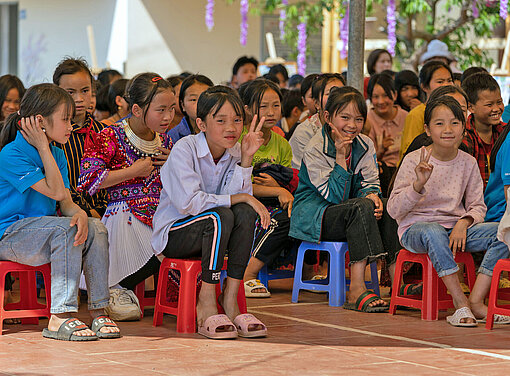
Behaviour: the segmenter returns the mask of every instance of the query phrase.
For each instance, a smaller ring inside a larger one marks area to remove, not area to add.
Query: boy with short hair
[[[254,57],[242,56],[238,58],[233,67],[232,74],[231,86],[237,90],[241,84],[254,80],[257,76],[258,62]]]
[[[305,105],[302,100],[301,95],[299,90],[291,90],[286,92],[283,96],[282,105],[282,119],[276,124],[285,132],[285,136],[288,141],[290,133],[299,121],[302,113],[305,109]]]
[[[488,73],[481,72],[472,75],[466,78],[462,83],[462,87],[466,93],[469,101],[468,108],[471,113],[466,123],[465,134],[463,143],[467,148],[468,153],[474,156],[478,163],[485,189],[489,180],[490,172],[489,160],[493,145],[502,131],[505,124],[501,121],[501,117],[504,110],[504,106],[499,85],[495,79]]]

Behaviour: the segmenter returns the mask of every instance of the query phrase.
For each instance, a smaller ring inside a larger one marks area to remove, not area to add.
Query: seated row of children
[[[197,302],[198,332],[210,338],[257,337],[268,333],[264,324],[250,314],[240,315],[236,297],[242,280],[248,296],[269,296],[269,291],[256,277],[261,268],[292,247],[293,239],[312,241],[348,241],[351,267],[351,285],[344,308],[367,312],[387,312],[388,304],[365,287],[364,278],[366,263],[384,258],[392,276],[400,243],[412,252],[427,252],[454,299],[456,313],[447,320],[453,325],[474,325],[487,314],[483,299],[489,290],[490,276],[497,259],[508,257],[508,247],[497,239],[498,222],[483,223],[486,211],[479,160],[457,149],[465,138],[466,116],[461,89],[432,98],[424,106],[425,149],[408,153],[396,175],[394,188],[387,202],[379,184],[380,160],[396,170],[398,161],[393,147],[399,133],[386,130],[386,119],[393,120],[404,111],[389,102],[397,100],[393,82],[384,73],[369,80],[369,95],[375,108],[369,113],[363,95],[345,84],[342,74],[324,74],[305,77],[300,90],[308,111],[307,117],[286,132],[289,142],[275,131],[281,119],[283,97],[277,84],[264,78],[239,82],[238,92],[225,86],[216,86],[206,77],[193,74],[174,84],[181,85],[177,96],[172,83],[153,73],[140,74],[118,86],[111,96],[119,111],[110,115],[111,126],[95,120],[89,111],[93,79],[85,62],[69,58],[60,63],[54,74],[54,84],[33,85],[22,98],[18,111],[10,114],[1,132],[0,179],[6,204],[0,211],[3,234],[0,244],[0,259],[34,265],[52,262],[52,314],[45,337],[73,340],[91,340],[121,336],[112,318],[123,321],[139,314],[133,288],[150,276],[159,274],[159,255],[177,258],[200,257],[202,261],[202,285]],[[468,302],[461,290],[452,251],[485,252],[476,283]],[[490,85],[476,85],[476,95],[468,97],[472,122],[481,121],[474,106],[499,90],[484,72],[472,76]],[[77,293],[82,269],[92,320],[91,329],[71,315],[77,311]],[[228,249],[227,281],[220,299],[226,315],[217,315],[215,288]],[[502,184],[494,188],[505,210],[506,204]],[[174,120],[177,105],[182,113],[182,120],[166,133]],[[316,256],[305,260],[311,279]],[[422,80],[429,88],[435,74],[431,73]],[[486,116],[492,121],[500,111],[490,110]],[[37,229],[37,246],[28,243]],[[67,256],[77,259],[71,268]],[[287,114],[299,117],[293,107]],[[510,321],[501,315],[499,322]]]

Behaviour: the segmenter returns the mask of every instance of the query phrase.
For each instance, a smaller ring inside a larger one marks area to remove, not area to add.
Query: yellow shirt
[[[401,161],[407,149],[414,139],[416,137],[424,132],[424,114],[426,105],[422,103],[409,112],[405,120],[405,124],[402,136],[400,152],[399,159]]]

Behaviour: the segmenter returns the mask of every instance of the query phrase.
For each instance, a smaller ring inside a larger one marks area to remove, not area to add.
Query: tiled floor
[[[88,343],[72,343],[43,339],[40,332],[48,320],[40,320],[39,326],[4,326],[4,333],[0,338],[0,375],[40,376],[45,375],[208,375],[212,376],[243,375],[370,375],[382,373],[388,374],[431,375],[506,375],[510,368],[510,326],[498,326],[490,333],[481,325],[477,328],[454,328],[445,323],[446,312],[440,313],[440,320],[435,322],[420,321],[419,311],[398,311],[396,316],[385,314],[363,314],[327,306],[325,295],[302,292],[299,304],[290,304],[291,280],[281,280],[270,282],[273,297],[266,299],[252,299],[248,301],[249,310],[266,323],[269,329],[269,337],[262,339],[219,341],[208,340],[198,335],[180,335],[175,333],[176,319],[172,316],[165,316],[163,326],[153,328],[150,308],[142,321],[120,323],[124,338],[117,340],[104,340]],[[85,311],[79,315],[85,320]]]

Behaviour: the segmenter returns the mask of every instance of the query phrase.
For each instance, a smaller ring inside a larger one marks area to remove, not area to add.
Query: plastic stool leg
[[[267,265],[264,265],[258,274],[258,278],[262,284],[268,288],[268,282],[269,278],[268,273],[268,269]]]
[[[28,271],[20,273],[20,293],[21,299],[20,303],[22,303],[24,309],[38,309],[37,296],[36,271]],[[39,321],[38,317],[31,317],[29,318],[22,318],[20,323],[27,325],[38,325]]]
[[[153,317],[153,325],[154,327],[162,325],[163,316],[163,312],[161,311],[161,307],[166,299],[167,288],[168,282],[168,275],[169,269],[166,264],[164,260],[160,267],[158,282],[158,285],[156,293],[155,303]]]
[[[345,301],[345,291],[346,287],[345,274],[345,255],[347,251],[346,243],[337,243],[333,245],[335,249],[328,250],[330,255],[328,276],[329,275],[330,280],[329,301],[329,306],[338,307],[343,305]]]
[[[439,278],[429,258],[426,263],[423,267],[423,292],[422,299],[423,297],[422,316],[421,314],[422,320],[438,320],[438,288]]]
[[[371,288],[374,292],[376,295],[380,296],[379,282],[378,277],[377,262],[374,262],[370,263],[371,276],[371,280],[369,284],[367,284],[367,287]]]
[[[193,273],[189,271],[181,273],[177,319],[177,333],[196,333],[196,287],[197,273]]]
[[[298,253],[297,254],[295,272],[293,285],[292,296],[291,302],[296,303],[298,302],[299,293],[301,286],[302,282],[303,264],[304,257],[306,250],[306,246],[301,245],[298,249]]]
[[[497,263],[493,271],[493,274],[491,282],[491,286],[489,296],[488,306],[488,310],[486,318],[486,323],[485,327],[488,331],[493,329],[495,309],[497,302],[497,296],[500,278],[502,270]]]

